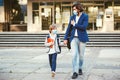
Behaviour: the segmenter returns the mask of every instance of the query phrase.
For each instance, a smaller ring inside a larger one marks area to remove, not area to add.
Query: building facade
[[[13,2],[10,1],[16,1],[14,0],[4,0],[5,16],[5,23],[3,27],[8,29],[4,30],[2,28],[1,32],[5,31],[14,32],[18,31],[23,32],[39,32],[44,33],[48,32],[49,25],[53,23],[56,23],[58,27],[58,31],[63,34],[66,30],[70,16],[73,15],[72,10],[72,5],[75,0],[37,0],[27,0],[27,4],[23,4],[19,2],[21,1],[17,1],[19,6],[17,6],[16,4],[15,8]],[[84,12],[88,14],[89,16],[89,24],[87,30],[91,32],[120,32],[120,1],[118,0],[76,0],[79,1],[83,4],[84,8]],[[18,9],[15,9],[16,5]],[[10,5],[5,5],[5,4],[9,4]],[[25,0],[22,0],[23,1]]]

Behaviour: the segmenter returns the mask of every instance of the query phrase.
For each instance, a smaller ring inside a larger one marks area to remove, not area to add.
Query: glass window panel
[[[39,1],[37,4],[37,2],[33,2],[35,3],[32,3],[32,10],[33,8],[32,15],[32,19],[33,17],[32,21],[33,20],[32,22],[35,24],[39,24]]]
[[[120,3],[117,1],[115,1],[114,4],[114,30],[120,30]]]
[[[33,3],[32,5],[32,9],[35,10],[39,10],[39,3]]]
[[[62,29],[64,32],[67,28],[69,21],[70,17],[72,14],[71,15],[72,10],[71,12],[72,9],[72,5],[71,4],[73,3],[69,2],[62,2],[61,7],[61,19]]]
[[[10,22],[11,24],[24,24],[24,23],[27,23],[27,4],[23,5],[22,4],[19,4],[19,2],[17,0],[11,0],[11,2],[10,2],[10,7],[9,7],[10,14],[9,15],[10,15]],[[15,4],[14,3],[15,3]],[[14,5],[13,4],[14,4]]]
[[[43,11],[41,17],[42,21],[41,19],[42,23],[42,30],[48,30],[50,25],[52,24],[52,8],[46,7],[48,8],[41,8],[41,11]]]
[[[40,6],[51,6],[49,5],[53,6],[53,2],[40,2]]]
[[[0,0],[0,6],[3,6],[4,3],[3,0]]]
[[[88,3],[83,3],[85,11],[89,16],[89,24],[87,28],[89,30],[98,30],[97,25],[96,27],[96,22],[97,18],[102,19],[103,21],[104,9],[104,1],[93,1],[95,2],[92,1]],[[84,6],[84,4],[85,4],[85,5]],[[86,5],[87,4],[89,5]],[[92,4],[92,5],[91,6],[91,4]]]
[[[33,22],[34,24],[38,24],[39,22],[39,11],[33,11]]]

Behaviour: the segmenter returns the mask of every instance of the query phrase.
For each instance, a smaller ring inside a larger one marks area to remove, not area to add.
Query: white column
[[[4,6],[0,6],[0,23],[4,23],[5,21],[5,17]],[[3,30],[2,31],[3,27],[4,26],[0,26],[0,32],[4,31]]]
[[[27,9],[27,32],[32,32],[32,4],[31,0],[28,0]]]
[[[5,15],[4,10],[4,6],[0,6],[0,23],[3,22],[5,22]]]

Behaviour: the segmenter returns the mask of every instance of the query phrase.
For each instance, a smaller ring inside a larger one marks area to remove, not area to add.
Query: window
[[[32,14],[33,22],[34,24],[38,24],[39,22],[39,3],[32,3]]]
[[[27,4],[22,5],[24,4],[19,4],[19,1],[15,0],[11,0],[9,4],[10,4],[9,8],[10,14],[9,13],[10,17],[10,23],[13,24],[22,24],[27,23],[26,16],[27,18]],[[13,6],[13,4],[14,4],[14,5]]]
[[[120,5],[119,1],[115,1],[114,6],[114,30],[120,30]]]

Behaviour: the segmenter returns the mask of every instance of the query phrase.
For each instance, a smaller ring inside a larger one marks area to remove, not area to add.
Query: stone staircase
[[[120,47],[120,33],[89,33],[89,40],[90,40],[87,44],[87,46],[94,47]]]
[[[0,35],[0,47],[44,47],[44,41],[47,34],[35,33],[19,32],[1,32]],[[90,42],[87,43],[87,47],[120,47],[120,33],[89,33],[89,38]],[[63,40],[64,34],[60,34],[60,37],[63,42]]]

